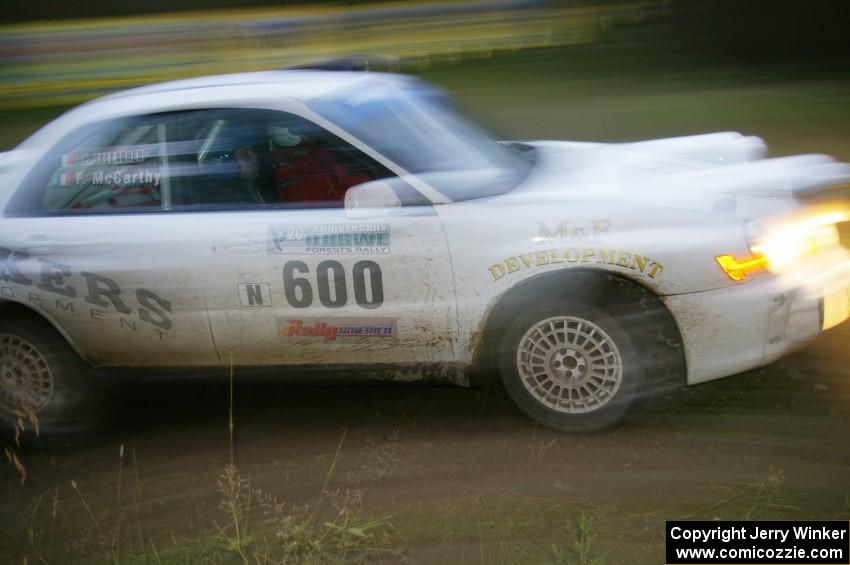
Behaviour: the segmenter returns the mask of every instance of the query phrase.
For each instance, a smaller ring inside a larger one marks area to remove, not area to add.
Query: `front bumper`
[[[826,294],[822,302],[822,330],[829,329],[847,320],[850,315],[850,287]]]
[[[742,285],[712,291],[668,296],[662,298],[679,325],[685,350],[688,384],[695,384],[728,376],[768,364],[799,347],[823,331],[844,321],[850,316],[850,295],[846,289],[820,296],[785,287],[774,276],[765,276]]]

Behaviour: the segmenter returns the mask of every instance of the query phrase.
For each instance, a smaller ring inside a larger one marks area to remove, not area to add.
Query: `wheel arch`
[[[11,317],[17,315],[30,316],[41,320],[47,323],[56,330],[59,334],[84,362],[88,364],[86,357],[79,349],[74,341],[61,325],[44,311],[35,306],[14,300],[0,299],[0,317]]]
[[[473,345],[473,359],[476,367],[485,380],[495,373],[498,344],[512,313],[525,304],[542,297],[603,296],[607,299],[614,293],[638,302],[653,306],[661,332],[659,340],[663,339],[666,345],[679,351],[675,378],[684,384],[687,374],[687,362],[680,328],[675,318],[666,305],[656,293],[640,281],[609,271],[590,268],[573,268],[532,276],[511,287],[497,297],[486,310],[485,318],[479,327],[478,336]]]

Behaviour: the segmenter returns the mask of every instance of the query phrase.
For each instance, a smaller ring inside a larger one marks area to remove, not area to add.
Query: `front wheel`
[[[646,392],[646,375],[634,342],[624,322],[616,317],[616,309],[568,300],[559,300],[524,310],[506,328],[499,350],[499,368],[505,388],[512,399],[526,414],[545,425],[561,431],[574,432],[598,430],[619,423],[640,406]]]

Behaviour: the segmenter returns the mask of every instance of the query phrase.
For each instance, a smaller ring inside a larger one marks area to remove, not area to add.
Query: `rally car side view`
[[[126,369],[199,370],[234,365],[238,368],[364,367],[405,380],[435,378],[467,386],[472,376],[497,374],[515,403],[535,420],[564,431],[596,430],[621,421],[659,387],[708,381],[767,364],[848,316],[848,257],[839,233],[848,216],[840,205],[820,195],[850,178],[850,167],[820,155],[767,159],[761,139],[726,133],[622,144],[498,141],[456,113],[444,93],[413,78],[370,73],[294,70],[200,78],[139,88],[89,102],[57,118],[0,160],[0,410],[7,419],[34,412],[45,427],[83,419],[95,401],[90,375]]]

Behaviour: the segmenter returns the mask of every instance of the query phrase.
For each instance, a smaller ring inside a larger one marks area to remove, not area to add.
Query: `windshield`
[[[491,196],[509,191],[527,176],[532,164],[527,155],[506,144],[500,143],[476,125],[462,117],[451,108],[448,98],[441,91],[420,83],[413,82],[406,84],[375,84],[364,90],[360,87],[336,91],[312,101],[310,107],[408,172],[421,177],[454,201]]]

